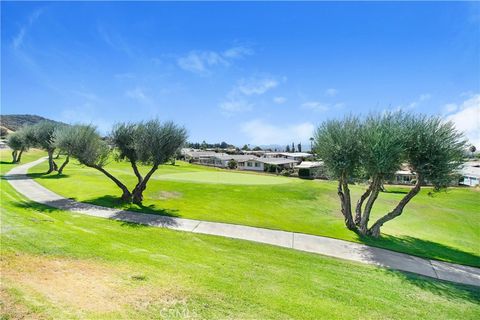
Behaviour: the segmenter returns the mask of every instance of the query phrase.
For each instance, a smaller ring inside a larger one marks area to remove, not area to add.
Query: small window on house
[[[247,162],[247,166],[249,167],[252,167],[252,162]]]
[[[256,162],[255,163],[255,167],[260,167],[260,163]]]

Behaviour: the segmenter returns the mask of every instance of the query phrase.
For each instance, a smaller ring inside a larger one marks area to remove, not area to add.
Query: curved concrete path
[[[340,258],[418,274],[438,279],[459,283],[480,286],[480,269],[471,267],[422,258],[375,247],[341,240],[292,232],[280,231],[246,226],[170,217],[150,214],[118,210],[90,204],[81,203],[63,197],[45,188],[26,175],[28,169],[42,162],[46,158],[42,158],[33,162],[17,166],[4,176],[16,190],[32,201],[56,208],[93,216],[147,225],[155,227],[165,227],[171,229],[247,240]]]

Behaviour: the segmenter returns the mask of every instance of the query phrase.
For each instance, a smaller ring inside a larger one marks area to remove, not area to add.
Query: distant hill
[[[45,120],[54,122],[61,123],[61,122],[56,121],[39,116],[35,115],[29,115],[0,115],[0,126],[8,131],[8,132],[15,131],[22,127],[26,125],[32,125]]]

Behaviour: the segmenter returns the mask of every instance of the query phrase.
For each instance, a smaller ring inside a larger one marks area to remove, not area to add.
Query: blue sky
[[[401,109],[439,115],[456,122],[475,144],[479,144],[480,90],[480,3],[346,3],[307,2],[303,3],[185,3],[126,3],[83,3],[1,2],[1,114],[30,113],[70,123],[86,122],[95,124],[106,133],[114,122],[143,120],[155,117],[183,124],[189,131],[191,141],[230,142],[238,145],[249,143],[253,145],[307,142],[315,126],[326,119],[378,111]]]

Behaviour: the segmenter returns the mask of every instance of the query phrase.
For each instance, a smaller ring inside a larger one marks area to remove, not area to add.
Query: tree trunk
[[[134,189],[134,190],[140,185],[143,180],[143,178],[138,169],[137,164],[136,166],[136,161],[132,160],[130,160],[131,165],[135,175],[137,178],[137,183]]]
[[[68,153],[65,160],[58,170],[58,174],[61,175],[63,172],[63,170],[65,167],[69,162],[69,155]]]
[[[377,198],[380,191],[381,182],[381,178],[375,177],[372,182],[372,188],[371,193],[366,203],[364,212],[361,218],[360,224],[360,228],[359,229],[361,234],[366,235],[368,232],[368,224],[371,211],[373,205]]]
[[[16,163],[17,161],[17,150],[13,150],[12,153],[12,163]]]
[[[153,174],[158,168],[158,165],[154,165],[144,178],[135,188],[132,192],[133,203],[140,205],[142,204],[143,198],[143,192],[146,188],[146,186],[150,178]]]
[[[21,149],[17,156],[16,161],[18,164],[21,160],[21,158],[24,150],[22,149]]]
[[[120,181],[108,172],[103,168],[99,166],[95,165],[86,165],[93,168],[94,168],[98,170],[104,174],[114,182],[122,191],[123,192],[121,198],[122,201],[131,202],[131,194],[127,187]]]
[[[378,237],[380,234],[380,229],[383,225],[385,223],[399,216],[403,213],[404,208],[412,198],[418,194],[421,189],[421,184],[423,183],[423,179],[419,175],[415,185],[405,196],[392,211],[377,220],[367,232],[374,237]]]
[[[368,196],[370,195],[372,188],[372,184],[371,182],[369,186],[367,189],[361,196],[357,203],[355,211],[355,223],[358,227],[359,226],[361,221],[362,209],[363,203]]]
[[[53,150],[51,151],[47,151],[48,153],[48,158],[49,168],[46,174],[48,174],[54,171],[56,165],[53,159]]]
[[[356,228],[355,224],[352,217],[351,208],[351,203],[350,192],[348,187],[348,183],[345,183],[346,179],[342,177],[339,181],[338,187],[338,191],[337,192],[340,199],[341,205],[341,211],[344,217],[345,224],[349,230],[355,230]]]

